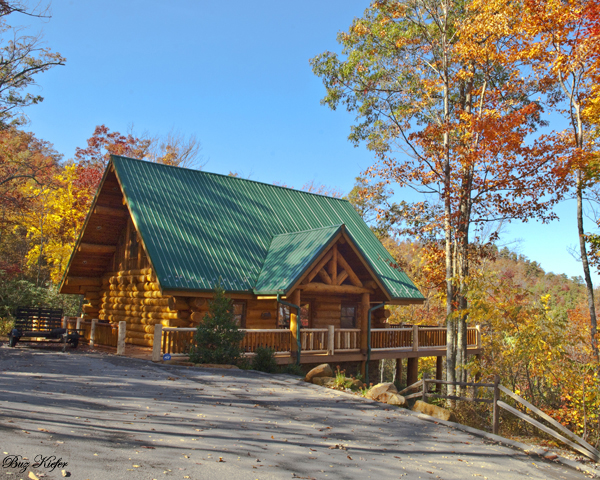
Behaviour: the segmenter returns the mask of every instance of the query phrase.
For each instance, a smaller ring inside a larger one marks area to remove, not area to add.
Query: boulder
[[[331,377],[316,377],[312,378],[312,383],[316,385],[325,385],[325,384],[330,382],[335,381],[335,379]]]
[[[379,397],[388,392],[393,393],[397,393],[397,389],[393,383],[381,383],[374,386],[367,392],[366,397],[373,400],[380,401]]]
[[[334,375],[333,371],[329,365],[330,364],[321,364],[311,370],[306,374],[305,381],[311,382],[313,378],[318,377],[333,377]]]
[[[418,412],[446,421],[455,421],[454,414],[448,410],[441,407],[429,404],[419,400],[414,405],[412,410]]]
[[[355,379],[349,378],[351,379],[346,379],[349,380],[353,383],[352,384],[351,388],[355,388],[358,389],[363,388],[364,384],[363,382],[358,379],[354,378]]]
[[[392,405],[402,407],[406,406],[406,400],[403,396],[396,393],[387,392],[386,394],[387,398],[385,402],[389,405]]]

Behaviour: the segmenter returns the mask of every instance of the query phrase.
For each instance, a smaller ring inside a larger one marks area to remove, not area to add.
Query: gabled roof
[[[342,229],[343,225],[335,225],[298,232],[282,234],[273,236],[271,243],[260,274],[254,288],[254,293],[265,295],[288,291],[291,287],[302,275],[313,262],[330,244],[335,237]]]
[[[395,261],[348,201],[234,177],[152,163],[113,155],[109,167],[113,166],[135,226],[143,242],[163,291],[211,291],[219,278],[224,289],[230,292],[251,292],[255,290],[278,289],[308,266],[320,250],[319,241],[326,242],[342,224],[391,299],[413,299],[419,301],[424,298],[403,271],[393,267]],[[282,254],[289,251],[294,253],[287,257]]]

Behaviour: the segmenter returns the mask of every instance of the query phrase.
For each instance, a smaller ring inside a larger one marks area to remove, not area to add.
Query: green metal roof
[[[333,226],[272,236],[272,240],[259,277],[254,288],[254,293],[264,295],[287,291],[301,276],[313,261],[317,257],[322,253],[336,234],[342,229],[342,224]]]
[[[343,224],[360,251],[393,299],[424,299],[417,288],[401,270],[392,267],[395,261],[348,201],[309,193],[234,177],[175,167],[112,155],[111,160],[127,200],[135,224],[143,240],[161,286],[165,290],[199,290],[210,291],[219,280],[227,292],[252,292],[259,282],[271,285],[287,283],[281,279],[268,278],[260,272],[266,267],[285,276],[291,276],[282,268],[275,268],[274,262],[285,241],[273,237],[328,227],[335,228]],[[298,260],[289,260],[294,266],[307,265]],[[312,243],[300,236],[294,241]],[[274,240],[277,246],[268,258]],[[306,247],[309,254],[313,247]]]

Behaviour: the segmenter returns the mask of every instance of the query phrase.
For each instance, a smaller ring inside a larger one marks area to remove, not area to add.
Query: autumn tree
[[[20,28],[9,25],[9,20],[15,20],[18,15],[29,18],[49,18],[49,12],[47,8],[40,7],[41,3],[31,9],[26,2],[15,0],[1,0],[0,5],[0,124],[5,124],[11,121],[22,124],[25,120],[22,109],[27,106],[41,102],[44,97],[29,92],[28,88],[36,84],[35,80],[37,75],[46,71],[55,66],[64,65],[65,59],[60,55],[43,46],[41,35],[34,36],[22,35]]]
[[[521,63],[520,74],[535,79],[545,97],[545,103],[567,120],[569,127],[564,131],[556,134],[554,139],[563,149],[562,155],[568,160],[569,169],[564,182],[574,182],[579,253],[582,262],[584,278],[587,286],[592,348],[598,358],[597,327],[593,285],[591,277],[586,231],[584,224],[584,202],[588,191],[597,181],[600,171],[600,154],[594,126],[600,69],[600,44],[598,35],[597,0],[570,0],[566,2],[551,0],[528,0],[521,2],[511,2],[504,0],[474,0],[470,8],[473,15],[464,32],[472,36],[474,44],[485,39],[481,47],[485,55],[492,57],[503,66]]]
[[[361,18],[355,20],[349,30],[337,36],[343,47],[342,56],[328,51],[312,59],[313,71],[323,79],[327,92],[323,102],[334,109],[341,105],[357,115],[349,139],[357,144],[364,142],[376,155],[376,163],[365,173],[386,185],[412,189],[426,198],[404,209],[406,218],[414,219],[412,225],[403,232],[414,235],[429,231],[441,232],[445,262],[447,342],[447,378],[451,381],[466,379],[467,284],[472,241],[487,223],[517,219],[550,219],[548,208],[560,193],[552,181],[555,164],[544,140],[531,143],[525,141],[536,129],[540,122],[541,106],[529,98],[530,86],[522,81],[517,70],[502,67],[494,59],[479,55],[479,51],[459,47],[462,38],[459,29],[467,15],[465,2],[446,0],[439,2],[428,0],[375,1]]]

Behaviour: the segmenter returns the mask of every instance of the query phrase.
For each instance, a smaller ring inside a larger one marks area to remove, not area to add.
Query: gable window
[[[246,302],[238,301],[233,301],[233,313],[235,321],[239,328],[246,328]]]
[[[283,328],[290,329],[290,307],[279,303],[278,310],[278,328]],[[301,323],[301,327],[305,328],[309,328],[311,323],[311,307],[309,302],[305,302],[300,305],[301,309],[300,318]]]
[[[340,324],[341,328],[356,328],[356,316],[357,308],[356,304],[345,304],[343,303],[341,307],[341,315]]]

